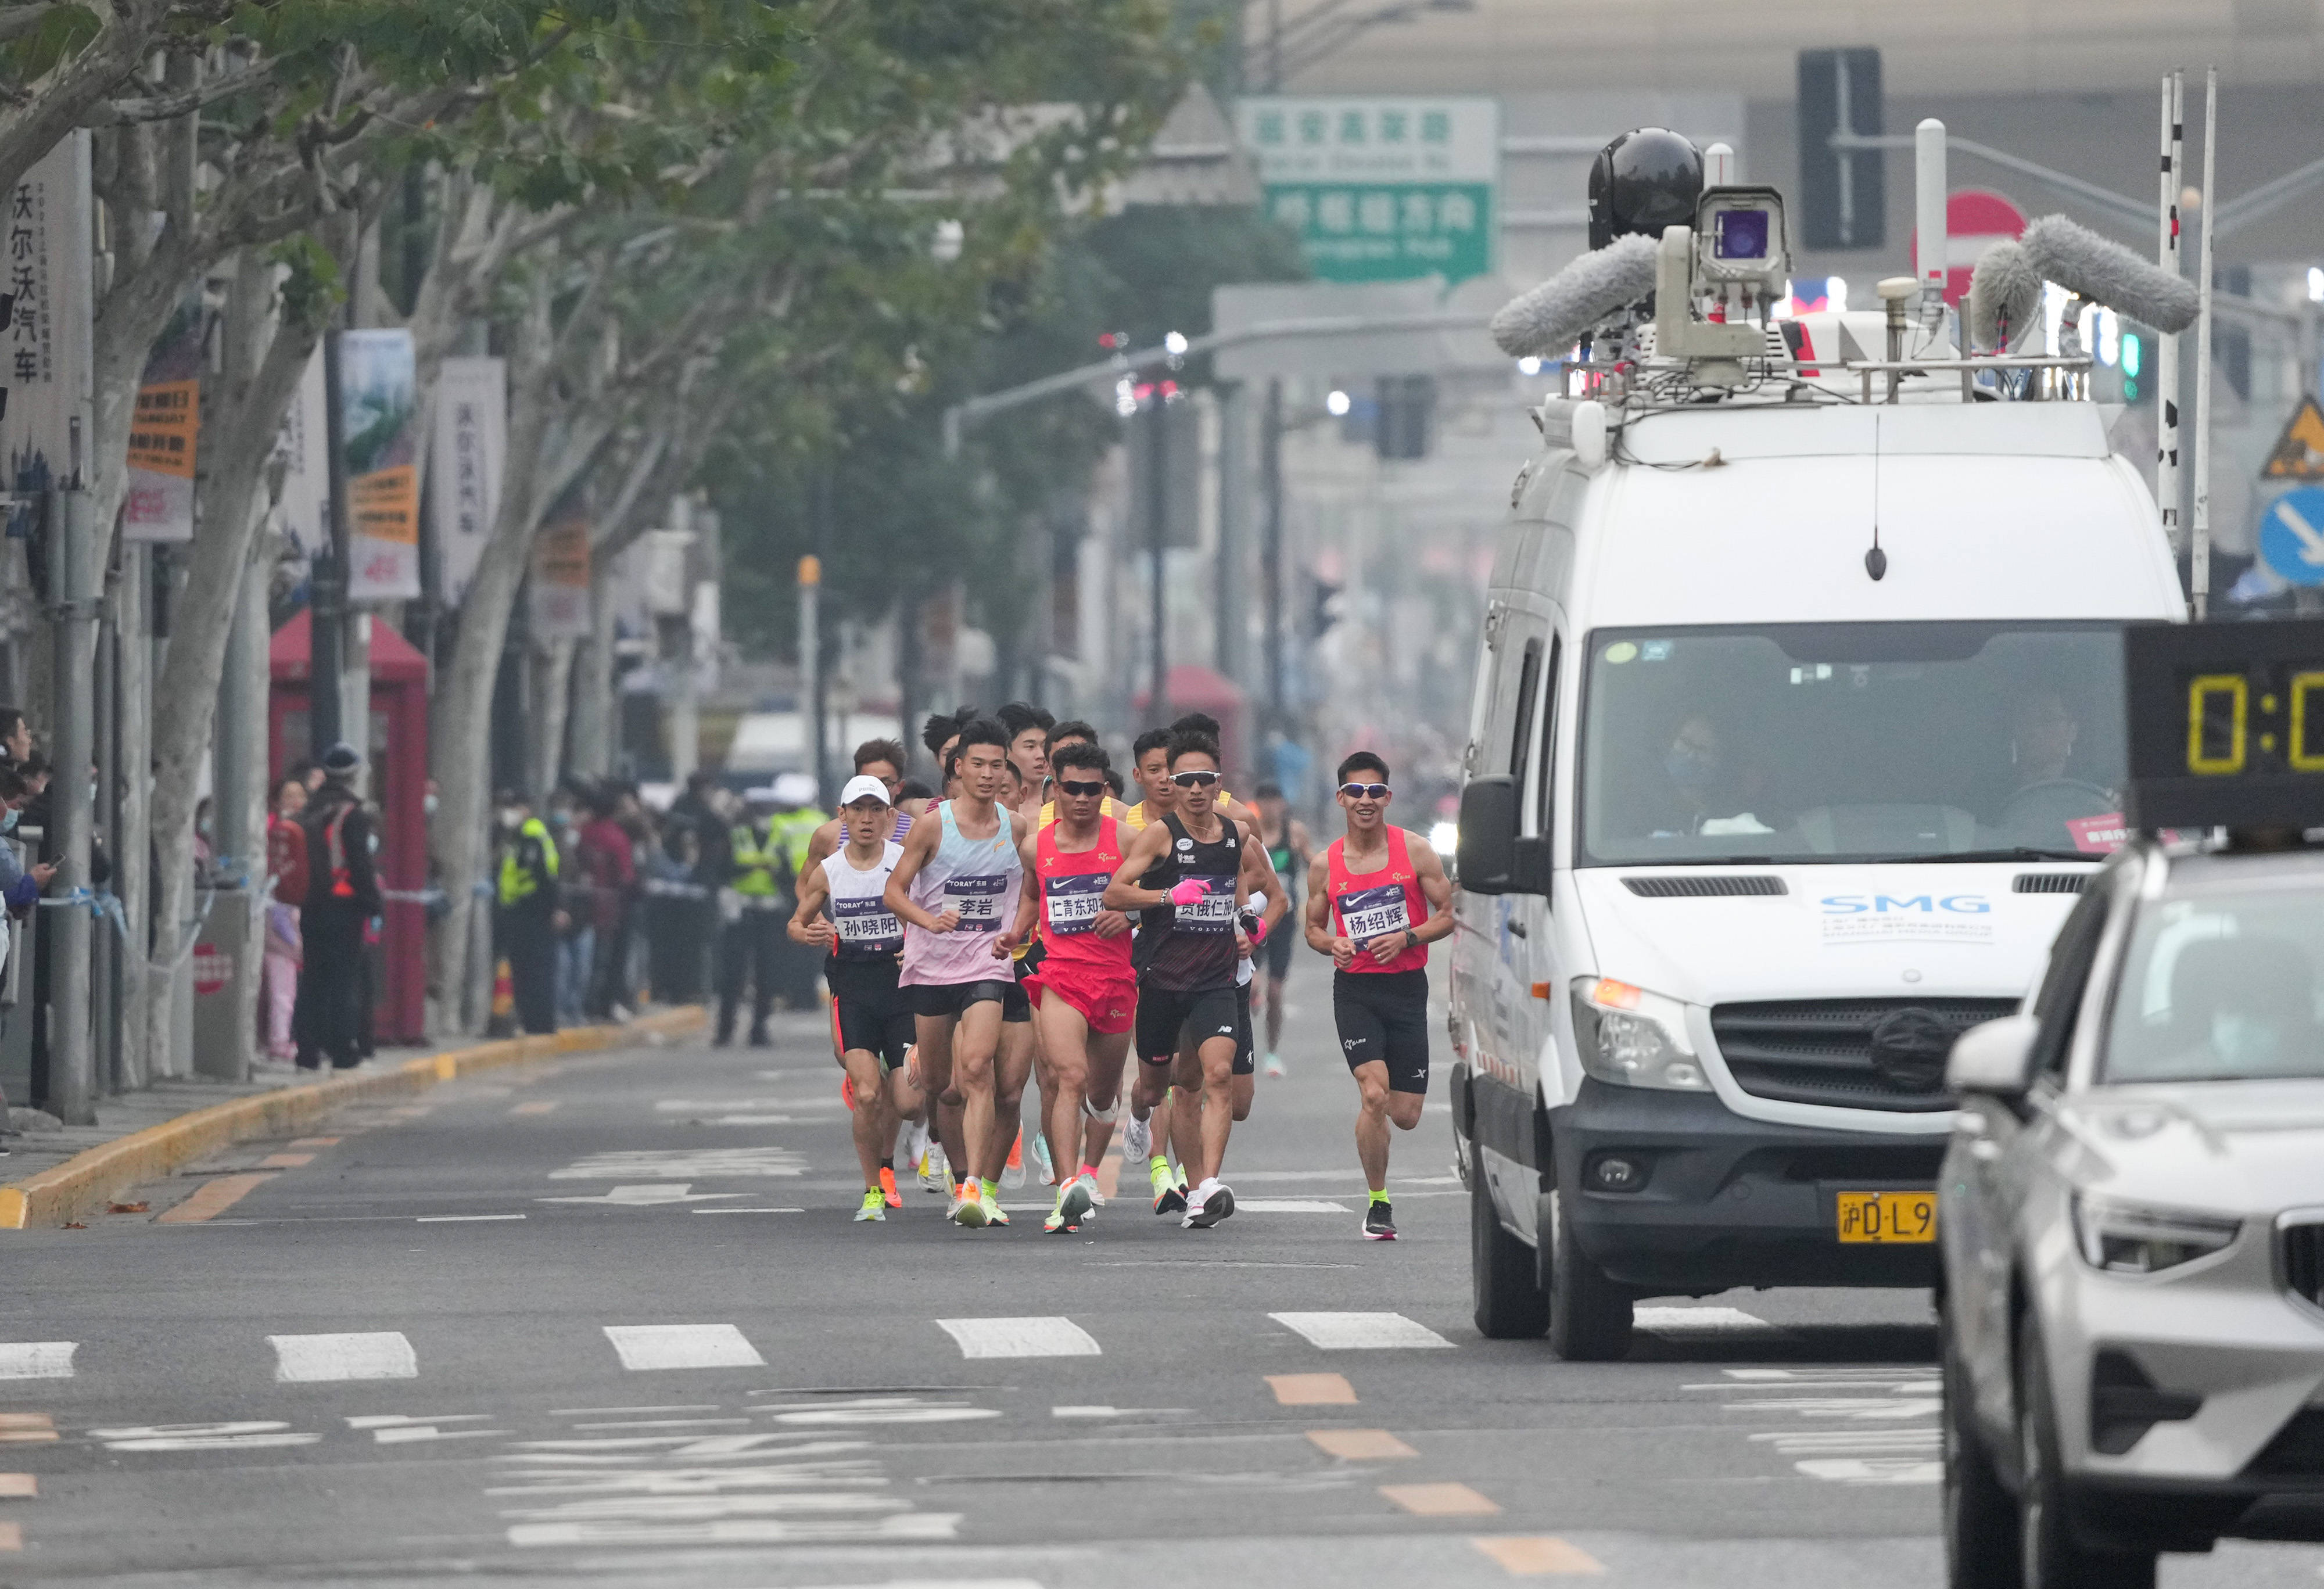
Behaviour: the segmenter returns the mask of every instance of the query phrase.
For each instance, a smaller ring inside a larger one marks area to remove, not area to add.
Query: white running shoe
[[[1286,1075],[1286,1067],[1277,1055],[1270,1050],[1264,1058],[1263,1074],[1268,1077],[1280,1077]]]
[[[1046,1186],[1057,1185],[1057,1178],[1045,1133],[1037,1133],[1029,1146],[1033,1167],[1038,1172],[1040,1184]]]
[[[924,1191],[940,1194],[950,1190],[951,1180],[946,1156],[941,1144],[931,1141],[923,1150],[918,1164],[918,1180]]]
[[[1132,1115],[1123,1130],[1123,1154],[1126,1161],[1140,1164],[1148,1162],[1151,1156],[1152,1138],[1150,1119],[1142,1120]]]

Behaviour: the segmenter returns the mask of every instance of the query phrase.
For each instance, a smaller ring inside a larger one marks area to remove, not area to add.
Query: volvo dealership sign
[[[1499,115],[1498,101],[1484,97],[1261,97],[1243,99],[1238,108],[1238,133],[1259,171],[1268,213],[1297,235],[1314,276],[1331,282],[1386,282],[1439,276],[1455,283],[1491,271],[1498,215]]]

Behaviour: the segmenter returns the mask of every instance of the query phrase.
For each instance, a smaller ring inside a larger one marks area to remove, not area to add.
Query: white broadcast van
[[[1539,410],[1544,448],[1520,473],[1490,585],[1467,756],[1450,994],[1457,1157],[1471,1190],[1477,1325],[1489,1336],[1542,1335],[1567,1359],[1614,1358],[1628,1347],[1634,1299],[1777,1285],[1928,1286],[1936,1277],[1933,1190],[1955,1104],[1943,1078],[1952,1039],[1973,1024],[2014,1012],[2085,879],[2123,838],[2122,624],[2184,616],[2184,601],[2152,494],[2109,440],[2078,356],[1962,362],[1937,315],[1904,330],[1902,301],[1883,312],[1816,313],[1764,326],[1765,348],[1721,372],[1657,358],[1687,328],[1637,326],[1629,368]],[[1687,227],[1671,227],[1656,268],[1686,270]]]

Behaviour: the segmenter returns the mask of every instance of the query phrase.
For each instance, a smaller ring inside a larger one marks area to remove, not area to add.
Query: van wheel
[[[1976,1419],[1969,1377],[1960,1359],[1948,1319],[1941,1326],[1942,1376],[1942,1507],[1948,1589],[2020,1589],[2022,1580],[2016,1501],[2002,1483]]]
[[[2151,1549],[2092,1548],[2080,1538],[2073,1526],[2055,1421],[2055,1410],[2038,1326],[2030,1308],[2020,1321],[2017,1336],[2016,1422],[2023,1474],[2017,1501],[2022,1589],[2155,1589],[2157,1553]]]
[[[1618,1361],[1628,1354],[1634,1321],[1631,1296],[1589,1261],[1574,1239],[1563,1197],[1554,1191],[1541,1196],[1537,1223],[1544,1241],[1543,1270],[1548,1281],[1548,1342],[1559,1357],[1569,1362]]]
[[[1482,1166],[1472,1154],[1470,1177],[1472,1280],[1475,1326],[1485,1337],[1494,1339],[1537,1339],[1548,1326],[1548,1302],[1540,1287],[1534,1251],[1503,1228],[1493,1207]]]

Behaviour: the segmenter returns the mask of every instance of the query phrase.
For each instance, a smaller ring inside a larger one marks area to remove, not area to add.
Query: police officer
[[[510,964],[513,997],[521,1030],[545,1035],[556,1031],[556,968],[558,939],[569,922],[561,904],[558,851],[546,823],[534,814],[530,799],[514,790],[505,790],[499,804],[504,845],[497,887],[502,946]]]
[[[340,741],[326,751],[321,764],[323,778],[300,816],[307,857],[307,886],[300,912],[303,953],[293,1017],[298,1067],[317,1070],[327,1055],[335,1069],[360,1064],[364,1019],[364,928],[383,908],[373,863],[372,824],[353,782],[362,761],[353,745]]]
[[[728,840],[732,864],[726,880],[728,920],[722,936],[719,971],[720,1004],[715,1042],[722,1046],[731,1042],[746,979],[753,985],[752,1020],[748,1040],[755,1048],[769,1044],[766,1022],[777,991],[778,955],[787,940],[783,926],[793,909],[792,870],[788,836],[773,815],[777,791],[769,786],[747,790],[748,820],[733,827]]]
[[[777,777],[771,785],[774,801],[773,832],[785,847],[792,892],[796,892],[796,880],[805,873],[814,836],[832,817],[816,807],[818,790],[816,779],[807,772],[786,772]],[[813,948],[791,942],[787,933],[778,937],[772,992],[790,1010],[812,1010],[817,1006],[816,984],[824,957]],[[785,906],[786,921],[790,907]]]

